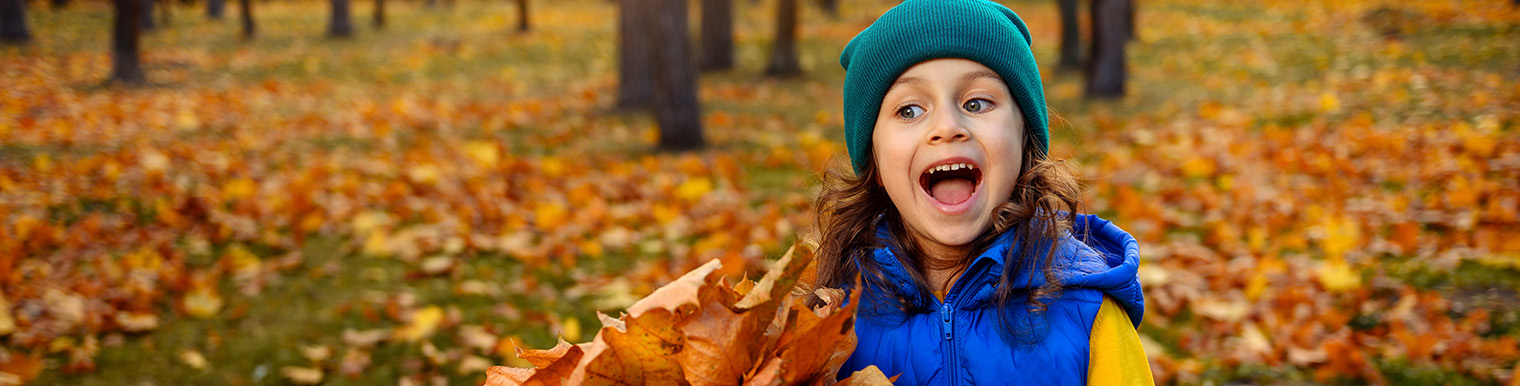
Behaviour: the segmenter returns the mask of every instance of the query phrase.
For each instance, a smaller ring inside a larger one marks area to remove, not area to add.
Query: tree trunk
[[[1086,95],[1090,98],[1113,98],[1122,97],[1125,93],[1125,82],[1127,75],[1125,52],[1125,45],[1128,39],[1125,32],[1125,4],[1128,0],[1093,0],[1091,7],[1091,24],[1093,41],[1091,45],[1090,62],[1088,63]]]
[[[802,73],[796,48],[796,40],[798,21],[798,7],[797,0],[778,0],[777,5],[775,38],[773,42],[770,61],[765,70],[765,75],[776,76],[789,76]]]
[[[25,11],[25,0],[0,0],[0,41],[7,42],[25,42],[30,40],[31,36],[26,22]]]
[[[516,0],[517,9],[519,18],[518,21],[517,32],[528,32],[530,29],[528,5],[528,0]]]
[[[137,17],[141,20],[139,26],[139,31],[153,31],[156,27],[156,23],[153,17],[153,13],[156,0],[138,0],[141,4],[141,9]]]
[[[143,19],[140,14],[144,11],[142,6],[145,2],[138,0],[113,0],[116,13],[113,25],[112,42],[112,50],[113,68],[110,81],[130,85],[140,85],[146,83],[145,75],[140,63],[139,48],[140,23]]]
[[[819,0],[818,3],[819,7],[823,10],[832,18],[837,19],[839,15],[839,0]]]
[[[327,33],[329,37],[340,38],[352,37],[353,33],[353,27],[350,16],[350,0],[331,0],[331,20],[329,29]]]
[[[732,69],[734,63],[733,30],[733,0],[702,0],[701,7],[701,61],[700,68],[705,71]]]
[[[1061,25],[1060,46],[1060,56],[1058,70],[1063,71],[1076,71],[1082,69],[1080,50],[1081,41],[1080,36],[1080,29],[1078,17],[1078,0],[1055,0],[1058,4]]]
[[[226,0],[207,0],[207,18],[214,20],[222,20],[225,13]]]
[[[689,46],[686,0],[657,0],[649,7],[656,11],[654,27],[655,32],[654,59],[655,103],[656,117],[660,130],[659,148],[666,150],[684,150],[700,148],[704,145],[697,94],[696,74]]]
[[[1128,0],[1125,2],[1126,20],[1125,29],[1127,41],[1132,41],[1137,38],[1136,27],[1136,6],[1137,8],[1136,0]]]
[[[373,26],[377,29],[383,28],[385,25],[385,0],[375,0],[374,4],[373,21]]]
[[[653,49],[655,45],[652,39],[653,8],[639,5],[645,0],[619,0],[619,84],[617,109],[647,109],[653,107],[654,92],[654,83],[649,75],[653,70]]]
[[[240,0],[240,8],[243,27],[243,33],[242,35],[245,40],[252,40],[256,35],[256,28],[251,4],[253,0]]]
[[[60,10],[66,8],[69,3],[69,0],[50,0],[51,7],[55,10]]]
[[[171,27],[171,12],[174,5],[171,1],[167,0],[163,0],[163,4],[158,4],[157,6],[160,12],[160,21],[163,27]]]

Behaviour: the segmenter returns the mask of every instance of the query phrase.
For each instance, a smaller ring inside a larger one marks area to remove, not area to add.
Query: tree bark
[[[652,7],[641,6],[642,0],[619,0],[619,84],[617,108],[637,110],[652,108],[655,94],[653,80],[649,75],[653,70],[653,25]]]
[[[837,19],[839,15],[839,0],[819,0],[818,3],[821,9],[825,11],[831,18]]]
[[[51,7],[55,10],[60,10],[66,8],[69,3],[69,0],[50,0]]]
[[[139,31],[153,31],[156,27],[156,23],[153,17],[153,13],[156,0],[139,0],[141,7],[140,13],[137,17],[141,20],[139,26]]]
[[[25,12],[25,0],[0,0],[0,41],[16,43],[29,41],[31,37],[26,21]]]
[[[224,17],[226,5],[226,0],[207,0],[207,18],[214,20],[220,20]]]
[[[156,4],[160,12],[160,21],[163,27],[171,27],[171,12],[174,5],[170,0],[163,0],[163,4]]]
[[[1077,71],[1082,69],[1080,49],[1081,44],[1078,14],[1078,0],[1055,0],[1058,4],[1061,25],[1060,46],[1060,55],[1058,70],[1063,71]]]
[[[251,4],[252,0],[239,0],[240,4],[241,17],[243,28],[243,32],[242,37],[246,40],[252,40],[256,35],[256,27]]]
[[[385,25],[385,0],[375,0],[374,3],[373,21],[373,26],[377,29],[383,28]]]
[[[725,70],[733,68],[734,58],[733,35],[734,31],[733,20],[733,0],[702,0],[701,7],[701,61],[700,66],[703,71]]]
[[[528,5],[528,0],[516,0],[517,9],[519,18],[518,21],[517,32],[528,32],[530,28]]]
[[[140,85],[146,83],[145,75],[140,63],[139,48],[140,24],[143,19],[140,14],[144,11],[142,6],[145,2],[138,0],[113,0],[116,13],[113,24],[112,43],[112,50],[113,68],[110,81],[130,85]]]
[[[655,0],[650,7],[656,11],[655,24],[654,69],[656,119],[660,128],[659,148],[666,150],[686,150],[699,148],[704,145],[697,94],[696,76],[689,46],[686,0]]]
[[[353,34],[353,27],[350,16],[350,0],[330,0],[331,8],[331,20],[328,32],[328,37],[341,38],[351,37]]]
[[[798,21],[798,7],[797,0],[777,0],[775,40],[773,42],[769,63],[765,70],[765,75],[776,76],[789,76],[802,73],[796,48],[796,40]]]
[[[1128,0],[1093,0],[1091,7],[1091,24],[1093,41],[1091,45],[1090,62],[1088,63],[1086,95],[1090,98],[1113,98],[1122,97],[1125,93],[1125,81],[1127,77],[1125,46],[1127,42],[1125,4]]]
[[[1136,25],[1136,6],[1137,8],[1136,0],[1128,0],[1125,2],[1126,20],[1125,29],[1127,41],[1132,41],[1137,38]]]

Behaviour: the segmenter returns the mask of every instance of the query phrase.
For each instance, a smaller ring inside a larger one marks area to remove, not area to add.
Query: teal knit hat
[[[1024,22],[1010,9],[988,0],[907,0],[888,11],[849,42],[839,59],[846,72],[843,94],[846,141],[854,169],[858,174],[870,159],[872,134],[881,103],[889,87],[907,69],[921,62],[942,58],[959,58],[978,62],[999,74],[1009,88],[1026,120],[1026,130],[1032,131],[1041,150],[1048,151],[1048,121],[1040,74],[1031,49],[1031,36]]]

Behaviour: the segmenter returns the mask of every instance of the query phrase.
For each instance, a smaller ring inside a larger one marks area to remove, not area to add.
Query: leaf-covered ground
[[[701,77],[709,150],[682,154],[652,153],[656,131],[647,117],[610,110],[615,96],[614,6],[605,0],[534,1],[534,32],[514,35],[512,3],[460,1],[453,8],[391,2],[387,29],[362,28],[354,40],[323,39],[327,13],[323,2],[259,2],[259,39],[240,42],[235,21],[205,21],[199,10],[177,9],[171,26],[147,34],[142,45],[151,86],[132,90],[100,86],[109,71],[107,4],[78,1],[62,12],[30,7],[34,43],[0,47],[0,368],[0,383],[77,384],[481,383],[490,364],[528,365],[513,348],[550,348],[558,339],[588,342],[599,326],[595,311],[614,312],[714,257],[732,280],[762,271],[804,226],[817,171],[842,152],[837,52],[893,0],[845,1],[837,19],[805,6],[801,43],[804,78],[762,78],[773,4],[738,1],[738,69]],[[1130,47],[1131,95],[1115,102],[1084,102],[1079,75],[1055,72],[1056,17],[1052,1],[1009,2],[1031,25],[1054,113],[1055,155],[1077,162],[1089,186],[1088,210],[1113,219],[1141,239],[1148,312],[1142,330],[1157,378],[1162,382],[1495,384],[1520,379],[1520,121],[1520,11],[1502,1],[1229,2],[1160,0],[1140,2],[1138,37]],[[357,4],[356,24],[367,27],[368,4]]]

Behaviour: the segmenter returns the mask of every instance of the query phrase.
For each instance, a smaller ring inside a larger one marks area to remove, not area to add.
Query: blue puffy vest
[[[1012,241],[1011,231],[976,259],[949,290],[943,302],[914,285],[903,264],[888,248],[878,249],[873,255],[891,289],[867,285],[855,326],[859,344],[838,375],[842,378],[873,364],[889,376],[899,375],[898,385],[999,385],[1004,384],[1083,385],[1087,382],[1091,326],[1105,295],[1117,300],[1137,327],[1144,310],[1143,294],[1137,277],[1138,249],[1135,238],[1112,223],[1092,215],[1078,215],[1071,233],[1085,239],[1066,236],[1058,246],[1055,264],[1064,289],[1043,313],[1032,313],[1017,303],[1001,309],[995,305],[996,286]],[[930,313],[905,313],[875,300],[894,294],[922,308],[937,310]],[[1018,288],[1036,288],[1044,283],[1042,275],[1022,275],[1012,284]],[[1025,332],[1007,340],[999,318]]]

